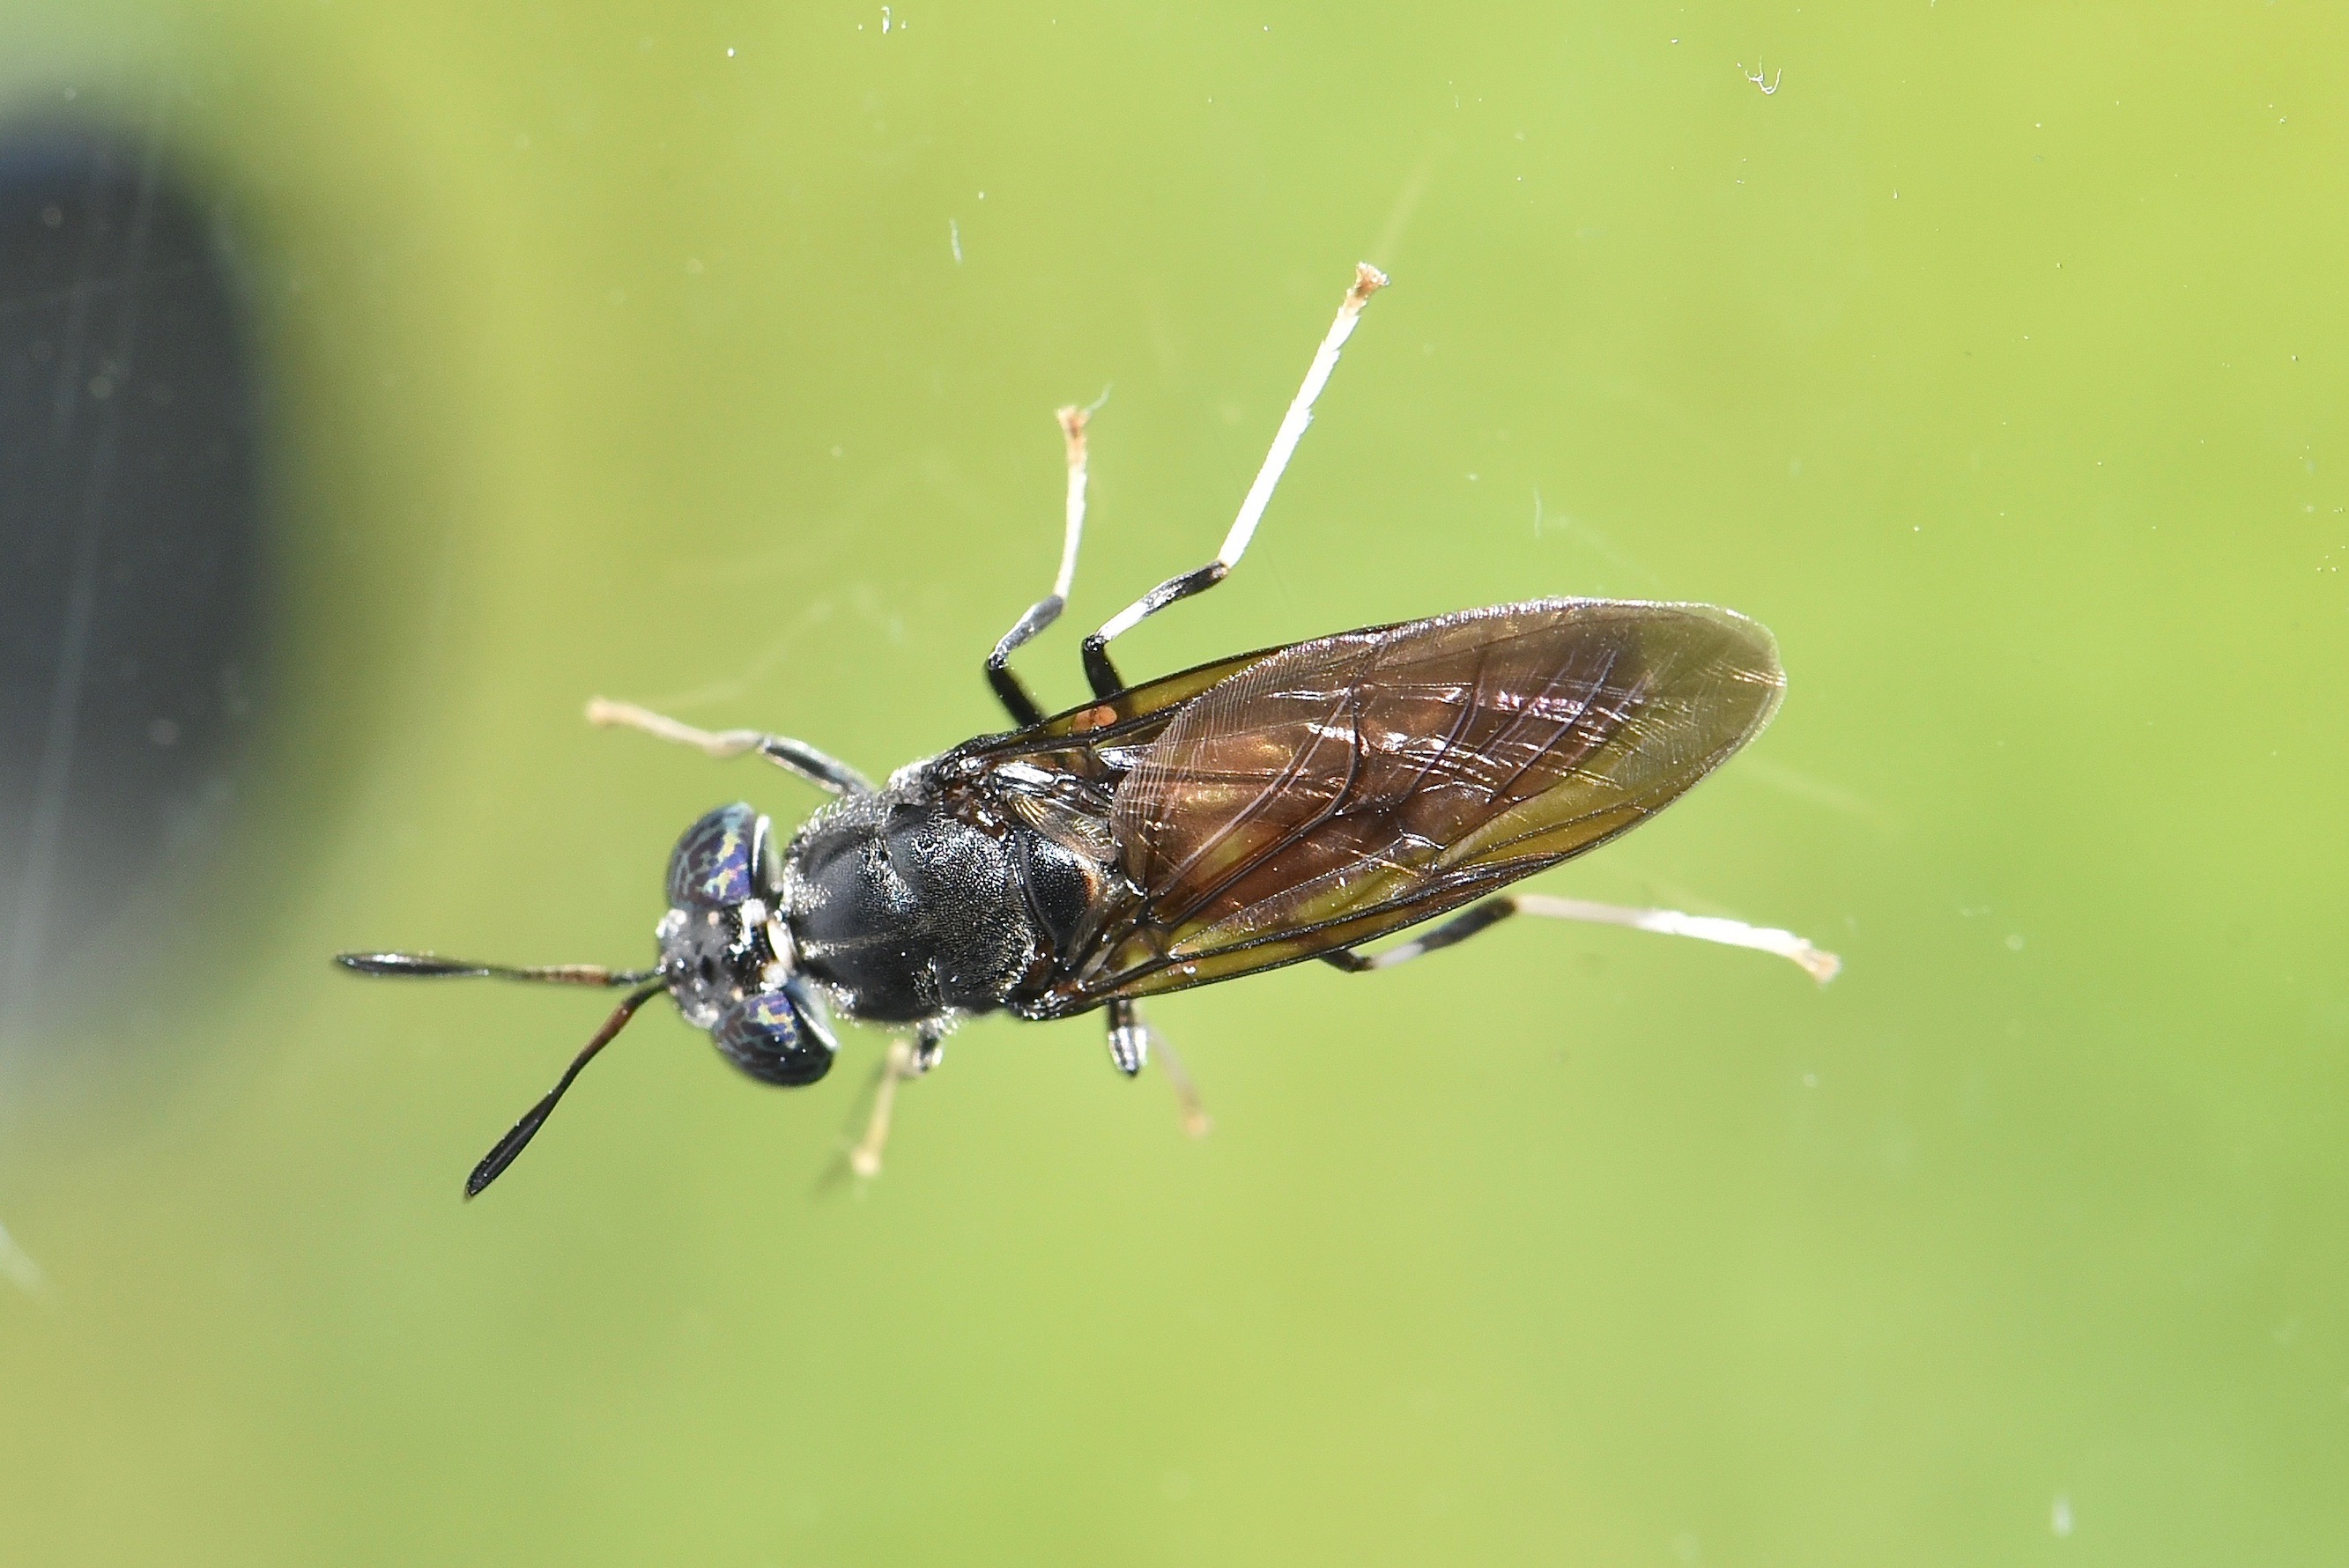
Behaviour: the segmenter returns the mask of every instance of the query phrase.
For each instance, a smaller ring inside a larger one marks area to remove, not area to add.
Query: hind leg
[[[1304,381],[1278,429],[1271,447],[1216,559],[1202,567],[1167,580],[1106,623],[1081,645],[1085,671],[1096,697],[1109,697],[1125,686],[1106,653],[1108,643],[1168,606],[1210,589],[1227,576],[1245,553],[1265,510],[1311,418],[1313,409],[1366,303],[1389,280],[1375,268],[1361,263],[1335,319],[1309,366]]]
[[[1475,904],[1421,936],[1371,955],[1348,949],[1319,954],[1323,961],[1352,974],[1391,967],[1468,939],[1513,914],[1611,924],[1754,949],[1789,959],[1823,985],[1840,969],[1841,960],[1792,933],[1718,917],[1693,915],[1673,911],[1633,908],[1534,893],[1503,894]]]

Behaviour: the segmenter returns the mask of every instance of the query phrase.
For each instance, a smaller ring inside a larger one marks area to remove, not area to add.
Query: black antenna
[[[659,970],[616,971],[599,965],[575,965],[520,967],[479,964],[427,954],[379,953],[347,953],[336,954],[335,962],[355,972],[371,975],[402,977],[485,977],[612,987],[639,984],[659,975]]]
[[[665,989],[665,982],[657,980],[626,996],[574,1058],[554,1088],[500,1140],[474,1169],[465,1183],[465,1196],[469,1200],[478,1195],[515,1160],[544,1123],[561,1098],[589,1061],[623,1029],[637,1009],[647,1001]],[[529,971],[489,971],[523,977],[539,977]],[[460,969],[453,973],[472,973],[480,971]]]

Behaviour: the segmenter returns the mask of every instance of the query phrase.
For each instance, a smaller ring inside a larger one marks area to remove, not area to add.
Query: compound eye
[[[730,908],[753,897],[760,854],[765,836],[763,818],[750,805],[738,802],[709,810],[686,831],[673,852],[667,872],[667,896],[674,908]]]
[[[727,1009],[711,1031],[719,1050],[739,1068],[760,1081],[786,1088],[812,1084],[825,1075],[833,1065],[834,1047],[818,1030],[808,1027],[792,996],[781,992],[752,995]]]

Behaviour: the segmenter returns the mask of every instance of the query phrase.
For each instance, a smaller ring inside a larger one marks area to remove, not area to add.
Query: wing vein
[[[1702,605],[1555,599],[1495,607],[1318,639],[1155,682],[1169,700],[1156,707],[1122,696],[1103,701],[1133,749],[1115,769],[1109,825],[1122,846],[1125,874],[1092,939],[1025,1003],[1042,1016],[1229,977],[1370,941],[1598,846],[1666,807],[1756,733],[1774,710],[1784,682],[1769,633],[1735,614]],[[1087,722],[1047,721],[1073,752],[1088,749]]]

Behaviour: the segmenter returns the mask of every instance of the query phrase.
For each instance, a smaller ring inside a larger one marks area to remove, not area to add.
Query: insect
[[[1216,560],[1154,587],[1081,643],[1091,702],[1048,717],[1009,661],[1063,612],[1086,513],[1086,412],[1061,410],[1068,471],[1063,552],[1052,591],[1021,615],[984,662],[987,681],[1017,726],[901,769],[884,788],[802,741],[757,731],[703,731],[629,704],[594,700],[588,717],[725,757],[758,754],[835,796],[784,843],[751,805],[720,805],[688,828],[670,856],[657,965],[630,972],[587,965],[518,968],[402,953],[344,953],[342,965],[378,976],[481,976],[627,989],[626,995],[553,1088],[471,1172],[465,1192],[477,1195],[517,1157],[587,1063],[663,990],[738,1068],[771,1085],[802,1086],[824,1078],[837,1056],[833,1016],[898,1029],[854,1169],[876,1172],[896,1083],[936,1067],[947,1035],[962,1018],[999,1010],[1036,1021],[1103,1011],[1111,1060],[1128,1077],[1143,1071],[1155,1040],[1136,1007],[1143,998],[1312,959],[1354,973],[1387,968],[1466,939],[1514,913],[1618,924],[1758,949],[1792,959],[1825,982],[1840,961],[1785,930],[1499,889],[1608,841],[1668,806],[1761,730],[1785,686],[1772,635],[1737,613],[1701,604],[1554,598],[1444,614],[1246,653],[1134,686],[1119,675],[1107,646],[1143,620],[1217,584],[1240,560],[1361,310],[1387,279],[1361,264]],[[1373,954],[1362,944],[1445,914],[1431,931]]]

